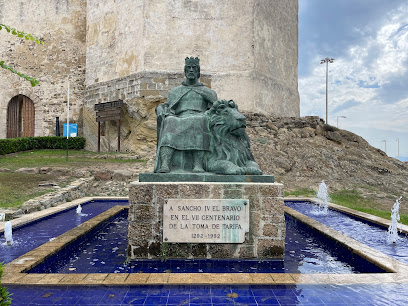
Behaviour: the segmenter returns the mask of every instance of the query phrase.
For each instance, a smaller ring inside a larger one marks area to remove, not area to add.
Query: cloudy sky
[[[363,137],[373,146],[385,150],[385,139],[388,156],[397,157],[397,138],[399,138],[399,155],[408,157],[408,0],[299,0],[299,89],[301,104],[301,116],[317,115],[325,119],[325,88],[326,64],[320,64],[320,60],[327,57],[336,59],[329,67],[329,124],[337,126],[337,116],[345,116],[348,118],[339,118],[339,127],[353,132]]]

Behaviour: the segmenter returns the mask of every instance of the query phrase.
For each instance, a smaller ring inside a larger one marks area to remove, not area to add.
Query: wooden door
[[[19,95],[12,98],[9,103],[7,113],[7,138],[24,137],[30,137],[34,136],[34,128],[35,124],[34,120],[35,116],[34,104],[33,104],[32,100],[27,97],[22,95]]]
[[[20,119],[19,116],[19,96],[14,96],[10,101],[8,106],[7,115],[7,138],[14,138],[19,136]]]
[[[21,136],[24,137],[33,137],[34,135],[34,105],[32,101],[32,100],[25,96],[22,96],[22,109],[21,113],[22,127],[22,132]]]

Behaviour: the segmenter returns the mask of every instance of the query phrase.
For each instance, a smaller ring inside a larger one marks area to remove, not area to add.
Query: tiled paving
[[[170,306],[181,305],[199,306],[222,305],[244,305],[248,306],[263,305],[328,305],[332,306],[349,305],[408,305],[408,297],[406,293],[407,286],[395,284],[387,284],[383,285],[354,285],[350,286],[332,285],[294,285],[290,286],[278,285],[267,286],[263,285],[245,285],[241,286],[227,285],[220,286],[204,285],[152,286],[117,286],[113,287],[103,286],[94,287],[88,286],[33,287],[29,286],[8,286],[9,290],[14,296],[12,305],[135,305],[154,306],[166,305]]]

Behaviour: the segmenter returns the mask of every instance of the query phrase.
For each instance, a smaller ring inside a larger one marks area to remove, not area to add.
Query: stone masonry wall
[[[275,115],[299,116],[299,98],[297,86],[298,5],[298,0],[226,0],[222,1],[210,0],[143,0],[139,1],[125,0],[120,1],[120,5],[114,0],[88,1],[87,12],[87,58],[86,85],[90,86],[111,81],[113,86],[119,79],[143,72],[148,73],[168,74],[167,78],[183,71],[184,60],[185,56],[198,56],[201,60],[201,71],[212,79],[212,87],[221,99],[234,99],[243,110]]]
[[[283,184],[249,183],[147,183],[134,182],[129,185],[129,227],[128,236],[129,240],[128,255],[132,258],[159,258],[164,256],[170,258],[282,258],[284,253],[285,227],[283,193]],[[249,231],[246,235],[244,243],[240,244],[201,243],[163,243],[163,204],[166,199],[249,199],[250,212]]]
[[[80,133],[82,124],[81,111],[83,99],[85,72],[86,0],[50,0],[46,1],[34,0],[22,0],[20,1],[0,1],[0,22],[31,34],[44,40],[46,45],[38,45],[33,42],[18,38],[8,33],[4,29],[0,31],[0,48],[1,60],[10,65],[20,72],[38,79],[40,84],[33,88],[30,83],[6,70],[1,69],[0,74],[0,138],[6,138],[7,128],[7,109],[9,101],[15,96],[21,94],[27,96],[34,102],[35,112],[35,136],[42,136],[55,135],[55,117],[60,117],[61,127],[66,120],[67,82],[69,78],[71,83],[70,98],[70,122],[79,123]]]

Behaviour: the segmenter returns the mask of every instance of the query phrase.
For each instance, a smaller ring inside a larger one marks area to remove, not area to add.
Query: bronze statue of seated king
[[[200,72],[199,58],[186,57],[184,69],[186,80],[179,86],[171,90],[165,103],[156,107],[157,121],[157,151],[154,172],[159,173],[170,173],[185,172],[200,173],[207,172],[219,174],[245,174],[258,175],[262,173],[250,150],[249,138],[245,132],[246,122],[245,118],[239,111],[235,101],[222,100],[218,101],[216,93],[199,82]]]

